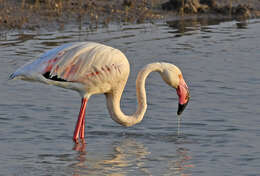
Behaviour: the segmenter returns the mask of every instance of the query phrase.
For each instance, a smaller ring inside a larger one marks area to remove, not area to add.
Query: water
[[[188,20],[184,21],[159,22],[155,24],[125,25],[111,25],[107,28],[102,28],[97,30],[81,29],[74,25],[67,26],[64,30],[52,32],[42,30],[38,32],[30,31],[3,33],[0,38],[0,51],[1,55],[0,66],[1,73],[0,102],[0,175],[17,175],[21,176],[36,175],[145,175],[203,175],[207,176],[232,175],[245,175],[252,176],[260,174],[260,108],[260,71],[260,39],[260,20],[253,20],[243,23],[214,20],[205,21]],[[76,92],[42,84],[19,81],[7,81],[9,74],[26,62],[37,57],[41,53],[61,44],[76,41],[96,41],[118,48],[124,52],[129,59],[131,66],[131,74],[122,101],[122,108],[125,113],[131,113],[135,111],[135,80],[138,70],[145,64],[156,61],[164,61],[174,63],[180,67],[190,88],[191,100],[186,110],[182,116],[180,131],[178,133],[177,104],[177,98],[176,91],[164,84],[159,75],[155,73],[149,76],[147,81],[148,109],[143,121],[138,125],[128,128],[120,126],[111,119],[106,108],[104,95],[93,96],[88,103],[86,122],[86,146],[74,145],[72,138],[74,126],[76,122],[81,100]]]

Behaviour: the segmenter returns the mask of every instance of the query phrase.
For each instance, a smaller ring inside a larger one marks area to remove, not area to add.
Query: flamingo
[[[73,139],[76,144],[80,137],[80,139],[84,140],[85,130],[85,111],[87,102],[92,95],[97,94],[105,94],[106,97],[107,107],[112,119],[116,122],[124,126],[132,126],[142,121],[147,108],[147,103],[145,87],[145,80],[152,71],[159,72],[163,80],[170,86],[176,89],[179,100],[177,115],[180,115],[184,110],[190,98],[188,87],[179,68],[173,64],[162,62],[151,63],[143,67],[138,74],[136,81],[136,90],[138,105],[136,112],[132,115],[127,115],[122,112],[120,106],[120,99],[129,76],[130,68],[129,63],[125,55],[120,50],[101,44],[93,42],[78,42],[76,43],[68,43],[48,51],[35,60],[26,64],[18,69],[10,75],[9,79],[22,79],[20,80],[39,82],[77,91],[80,95],[82,99],[81,106],[74,132]]]

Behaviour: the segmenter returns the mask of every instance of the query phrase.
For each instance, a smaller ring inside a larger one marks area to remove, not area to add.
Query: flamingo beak
[[[177,115],[181,115],[184,110],[186,107],[189,101],[189,97],[188,100],[185,104],[180,104],[179,102],[178,107]]]
[[[179,103],[178,108],[177,115],[181,115],[184,110],[186,107],[190,99],[190,95],[189,92],[188,87],[183,79],[180,82],[180,83],[177,89],[176,90],[179,97]]]

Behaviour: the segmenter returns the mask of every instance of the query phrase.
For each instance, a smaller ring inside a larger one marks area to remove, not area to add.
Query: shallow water
[[[52,32],[44,31],[37,32],[29,31],[4,33],[0,37],[0,68],[1,72],[0,77],[0,175],[115,175],[203,175],[207,176],[232,175],[260,175],[260,169],[260,92],[260,47],[260,20],[253,20],[243,23],[239,23],[235,21],[227,22],[217,20],[203,21],[186,20],[186,21],[159,22],[155,24],[127,25],[111,25],[107,28],[101,28],[97,30],[81,29],[74,25],[66,26],[64,30]],[[178,135],[176,114],[177,108],[177,98],[176,91],[165,85],[158,74],[154,73],[147,79],[148,110],[142,122],[132,127],[127,128],[119,125],[110,118],[105,103],[105,99],[103,95],[92,96],[88,104],[86,120],[86,146],[75,146],[72,140],[73,129],[75,124],[80,106],[80,97],[76,92],[42,84],[19,81],[7,81],[9,75],[17,68],[47,50],[64,43],[77,41],[96,41],[118,48],[125,53],[131,63],[131,74],[124,93],[122,103],[122,108],[125,113],[131,113],[135,111],[136,104],[135,95],[135,80],[138,70],[145,64],[156,61],[164,61],[173,63],[179,66],[182,70],[191,92],[191,101],[182,116],[180,134]]]

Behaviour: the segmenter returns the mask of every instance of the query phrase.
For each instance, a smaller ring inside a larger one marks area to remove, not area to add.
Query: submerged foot
[[[86,144],[85,139],[78,139],[74,140],[75,144],[74,145],[73,150],[77,151],[82,152],[86,151]]]

